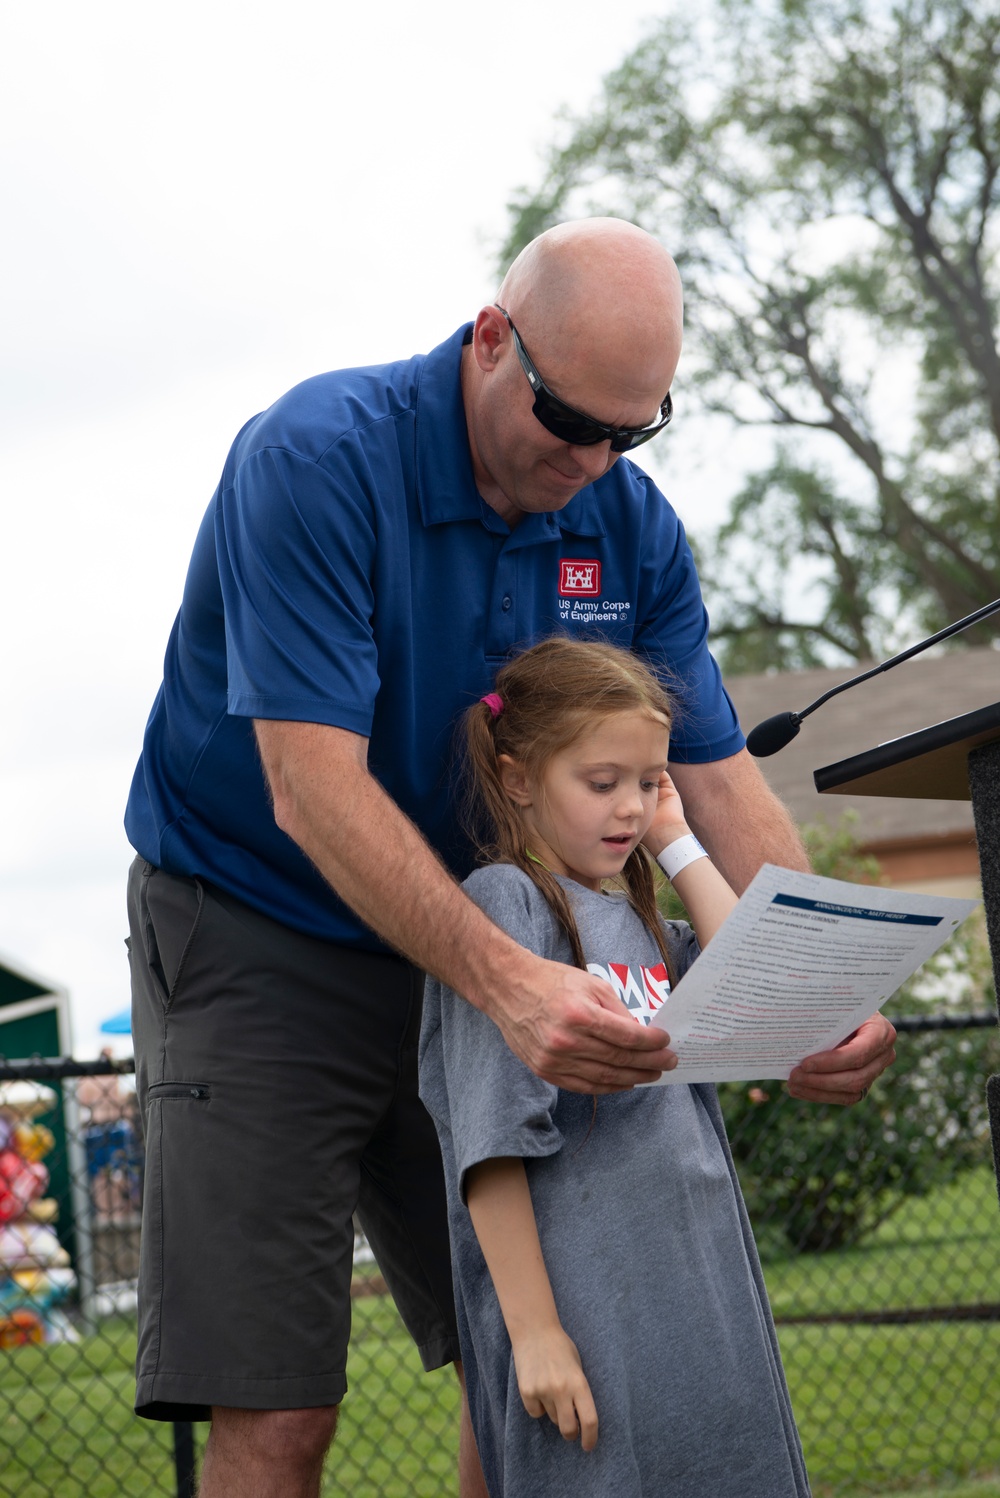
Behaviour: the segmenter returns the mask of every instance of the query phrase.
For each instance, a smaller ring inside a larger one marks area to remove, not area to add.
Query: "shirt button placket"
[[[513,590],[508,586],[502,594],[500,601],[500,632],[503,639],[503,651],[505,655],[509,653],[515,642],[515,614]]]
[[[516,610],[515,603],[514,570],[510,558],[500,555],[495,573],[490,614],[490,632],[489,654],[494,657],[505,657],[510,651],[515,642],[515,626]]]

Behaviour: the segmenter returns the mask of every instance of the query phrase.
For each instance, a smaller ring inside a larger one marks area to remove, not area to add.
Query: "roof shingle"
[[[815,790],[812,772],[894,738],[1000,700],[1000,650],[985,645],[929,657],[916,658],[864,682],[828,702],[805,720],[797,737],[778,754],[757,761],[766,779],[800,824],[822,820],[835,824],[848,806],[859,812],[861,838],[866,845],[924,837],[933,838],[974,830],[970,802],[820,794]],[[876,663],[860,663],[854,668],[819,669],[797,673],[752,675],[729,678],[725,681],[745,731],[768,717],[788,709],[800,711],[832,687]]]

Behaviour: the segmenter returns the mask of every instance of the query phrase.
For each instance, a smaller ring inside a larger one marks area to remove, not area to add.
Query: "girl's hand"
[[[583,1372],[577,1348],[559,1325],[523,1336],[513,1348],[513,1352],[519,1390],[527,1413],[535,1419],[546,1415],[559,1429],[564,1439],[571,1441],[580,1438],[583,1450],[590,1451],[595,1447],[598,1433],[598,1417],[588,1382]]]
[[[641,842],[655,858],[666,845],[691,832],[685,820],[682,802],[670,776],[665,771],[660,774],[657,804],[652,821]]]

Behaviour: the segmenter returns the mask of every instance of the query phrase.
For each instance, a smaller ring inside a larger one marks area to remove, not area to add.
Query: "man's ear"
[[[494,306],[490,305],[481,309],[476,318],[471,339],[473,355],[482,373],[491,373],[498,365],[502,345],[508,333],[508,327],[502,316]]]
[[[522,762],[516,761],[511,755],[501,754],[498,758],[501,782],[506,793],[517,807],[526,808],[532,804],[532,800],[527,773]]]

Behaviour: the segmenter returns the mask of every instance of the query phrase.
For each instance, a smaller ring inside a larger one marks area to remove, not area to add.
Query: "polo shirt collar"
[[[462,348],[471,335],[472,323],[467,323],[425,357],[418,387],[415,417],[415,449],[417,502],[424,526],[464,520],[495,520],[505,532],[509,529],[482,500],[475,483],[462,396],[460,373]],[[602,536],[606,534],[594,485],[585,486],[561,511],[526,516],[513,533],[522,544],[557,538],[561,531],[583,536]]]

